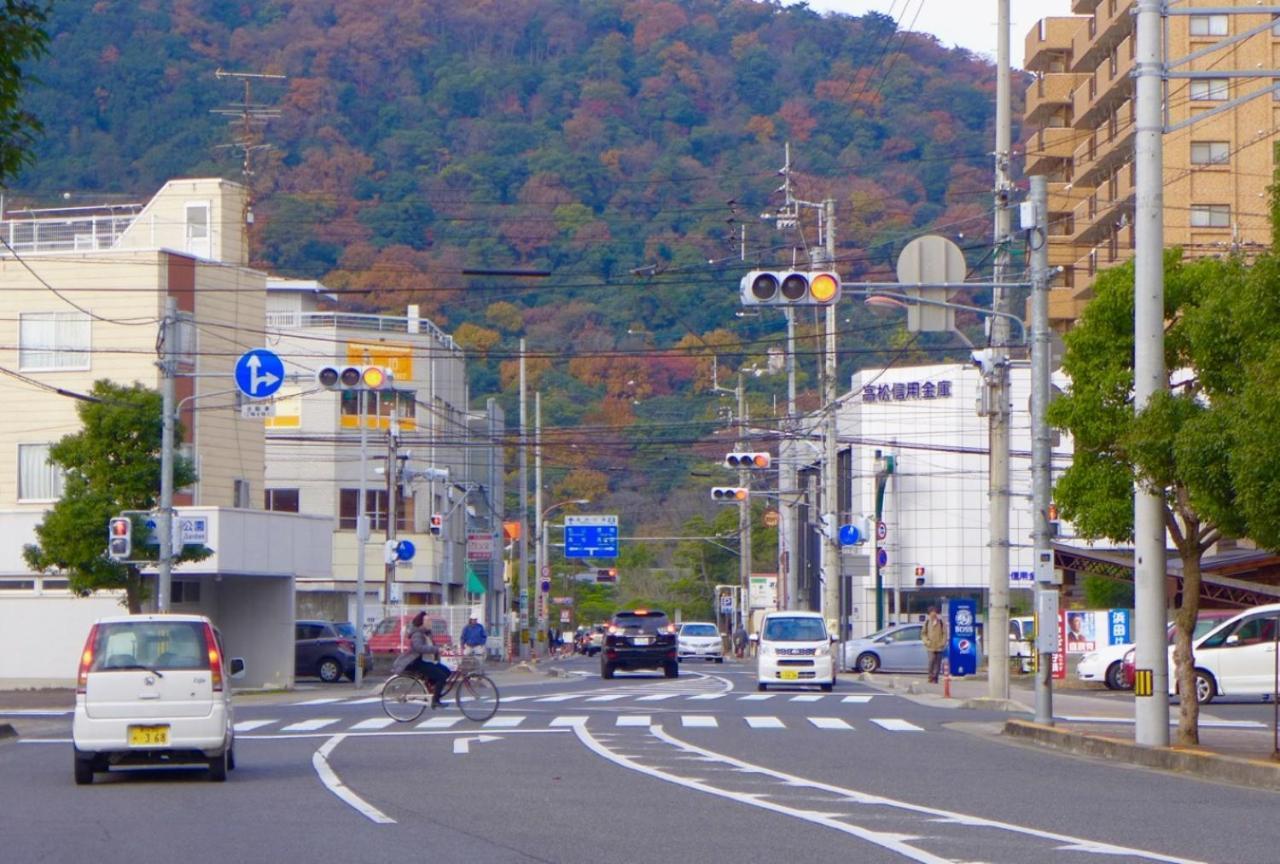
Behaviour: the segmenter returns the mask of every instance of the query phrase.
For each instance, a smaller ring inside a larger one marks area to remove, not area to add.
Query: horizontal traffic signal
[[[714,501],[725,503],[736,503],[744,501],[749,498],[749,489],[741,487],[713,487],[711,490],[711,496]]]
[[[838,302],[841,294],[841,283],[839,275],[832,271],[751,271],[740,281],[740,299],[743,306],[765,306],[769,305],[792,306],[810,305],[828,306]]]
[[[389,389],[393,383],[393,376],[390,369],[379,366],[325,366],[316,371],[316,381],[321,387],[331,390],[378,390]]]
[[[729,468],[758,469],[768,469],[772,458],[768,452],[733,452],[726,455],[724,464]]]

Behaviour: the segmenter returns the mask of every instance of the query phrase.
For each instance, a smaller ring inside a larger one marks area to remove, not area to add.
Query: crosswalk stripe
[[[380,729],[384,728],[396,722],[394,719],[386,717],[376,717],[361,721],[355,724],[350,728],[354,731],[363,730]]]
[[[484,728],[513,728],[517,727],[526,719],[526,715],[504,715],[500,716],[495,716],[484,724]]]
[[[417,725],[417,729],[446,729],[451,727],[458,723],[463,718],[455,716],[442,716],[440,717],[433,717]]]
[[[621,699],[626,698],[627,694],[609,694],[600,696],[592,697],[585,700],[591,702],[609,702]]]
[[[541,703],[550,703],[567,701],[573,699],[579,698],[581,694],[561,694],[553,696],[537,698],[534,701]],[[509,702],[509,699],[504,699],[503,702]]]
[[[842,719],[830,717],[811,717],[807,718],[811,724],[820,729],[833,730],[851,730],[853,727]]]
[[[671,699],[684,694],[674,693],[668,693],[664,694],[655,694],[641,697],[636,701],[646,701],[644,702],[661,701]]]
[[[313,719],[302,721],[283,727],[281,731],[288,732],[315,731],[338,722],[339,718],[313,718]]]
[[[900,718],[871,718],[871,722],[879,726],[888,731],[898,732],[903,731],[924,731],[923,728]]]
[[[750,694],[748,695],[740,696],[738,701],[763,701],[772,699],[775,694]]]
[[[750,727],[755,728],[768,728],[777,729],[786,728],[781,720],[775,716],[748,716],[744,718]]]
[[[561,715],[554,718],[549,725],[554,728],[563,727],[571,727],[587,723],[589,718],[588,715]]]
[[[248,732],[261,727],[269,725],[277,721],[273,719],[261,719],[257,720],[252,720],[237,722],[233,727],[236,732]]]
[[[342,701],[343,697],[327,697],[323,698],[316,698],[304,701],[292,703],[299,706],[314,706],[334,703]]]
[[[871,701],[873,695],[849,695],[840,700],[844,703],[861,704],[865,704]]]
[[[705,701],[717,700],[725,697],[726,693],[709,693],[705,694],[701,694],[689,697],[690,700]]]
[[[360,705],[378,703],[382,701],[381,695],[351,700],[344,703],[350,705]]]
[[[501,700],[503,704],[508,704],[535,698],[530,695],[519,695],[517,696],[511,696],[503,697]]]
[[[719,726],[716,717],[711,715],[682,715],[682,725],[686,727],[705,728],[714,728]]]
[[[823,698],[824,694],[801,694],[792,697],[789,701],[794,702],[817,702]]]
[[[651,725],[651,719],[650,715],[619,715],[616,721],[616,725],[620,727],[627,727],[638,726],[642,727]]]

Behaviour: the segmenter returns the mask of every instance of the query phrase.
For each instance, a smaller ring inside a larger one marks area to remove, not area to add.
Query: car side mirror
[[[753,642],[757,642],[759,638],[758,634],[748,634],[748,641]]]
[[[1232,634],[1227,637],[1224,644],[1230,646],[1239,644],[1240,640],[1238,634]]]
[[[244,677],[246,667],[244,659],[239,657],[235,657],[230,659],[230,678],[237,679]]]

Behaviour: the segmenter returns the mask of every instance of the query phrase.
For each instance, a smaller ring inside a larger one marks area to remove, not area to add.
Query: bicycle
[[[477,670],[473,658],[463,658],[445,681],[439,696],[442,703],[452,692],[458,709],[470,720],[480,722],[490,719],[498,710],[500,698],[496,684],[483,672]],[[381,699],[384,712],[395,721],[407,723],[418,719],[431,703],[431,686],[416,674],[406,672],[392,675],[383,686]]]

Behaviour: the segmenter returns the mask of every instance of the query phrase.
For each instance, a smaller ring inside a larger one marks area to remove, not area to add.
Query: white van
[[[221,638],[209,619],[200,615],[144,614],[101,618],[92,626],[80,659],[73,724],[74,774],[76,784],[91,784],[95,772],[105,772],[114,764],[200,764],[207,766],[212,781],[225,781],[229,769],[235,768],[232,699],[229,679],[242,676],[245,662],[239,658],[226,661]]]
[[[770,684],[817,684],[824,691],[831,691],[836,681],[836,675],[832,643],[825,621],[820,613],[801,611],[780,611],[767,613],[760,622],[759,632],[750,636],[757,646],[757,689],[764,692]]]

